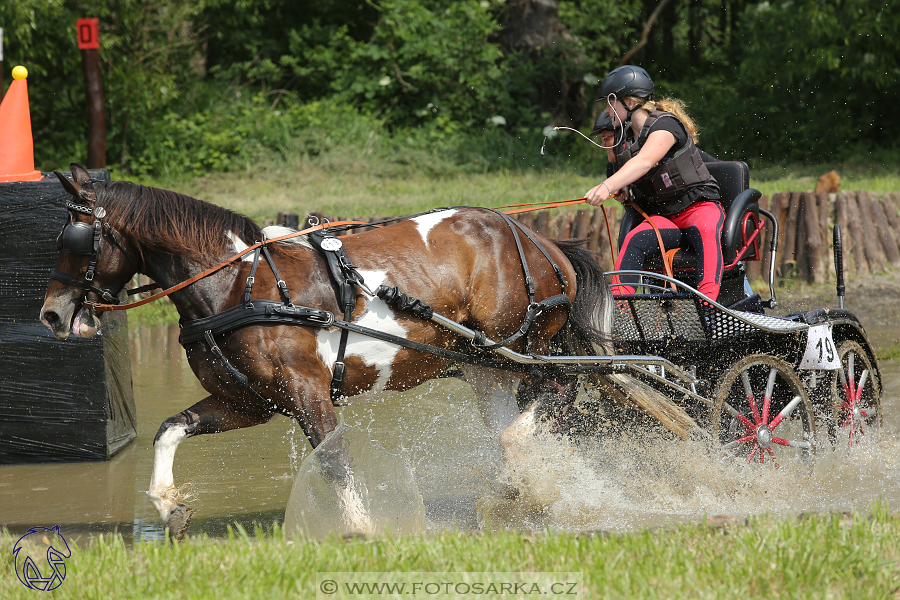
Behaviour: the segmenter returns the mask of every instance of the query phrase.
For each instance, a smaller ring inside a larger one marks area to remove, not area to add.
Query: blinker
[[[81,256],[82,255],[91,255],[94,251],[94,229],[90,224],[70,221],[62,230],[57,239],[57,245],[58,249],[65,249],[69,254]]]

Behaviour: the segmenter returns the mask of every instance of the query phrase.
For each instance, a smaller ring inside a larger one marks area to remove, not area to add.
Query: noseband
[[[106,216],[106,210],[102,207],[93,208],[67,201],[66,206],[70,211],[69,222],[65,224],[57,239],[57,248],[75,256],[90,256],[88,267],[82,281],[51,268],[50,277],[65,284],[80,287],[85,291],[81,302],[86,303],[88,294],[95,293],[107,304],[119,304],[119,298],[109,290],[104,290],[93,284],[102,240],[108,235],[113,242],[138,271],[138,265],[121,243],[112,228],[101,220]],[[73,221],[75,212],[95,217],[93,224]]]

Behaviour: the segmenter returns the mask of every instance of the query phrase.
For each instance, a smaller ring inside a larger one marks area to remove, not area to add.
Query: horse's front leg
[[[148,495],[164,524],[177,539],[181,539],[190,521],[192,509],[179,502],[179,494],[174,484],[173,467],[175,453],[180,443],[187,438],[203,434],[215,433],[262,424],[270,420],[275,413],[261,407],[256,410],[249,410],[243,405],[237,406],[234,400],[221,396],[211,395],[184,411],[165,420],[160,427],[154,440],[154,463]]]

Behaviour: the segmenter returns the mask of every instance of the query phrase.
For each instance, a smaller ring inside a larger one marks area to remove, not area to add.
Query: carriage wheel
[[[746,357],[728,369],[717,391],[710,421],[710,429],[714,440],[727,452],[745,458],[747,462],[770,463],[779,466],[778,460],[793,454],[805,462],[815,451],[815,429],[813,408],[802,382],[790,364],[771,355],[755,354]]]
[[[877,371],[873,367],[864,349],[856,341],[846,340],[840,346],[838,350],[842,368],[838,370],[832,384],[832,397],[834,401],[834,420],[830,425],[830,433],[833,440],[838,440],[838,434],[846,435],[850,446],[860,442],[862,437],[879,428],[882,420],[880,390]]]

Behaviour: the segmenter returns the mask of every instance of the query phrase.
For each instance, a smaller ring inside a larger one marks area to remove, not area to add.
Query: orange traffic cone
[[[42,178],[41,172],[34,170],[34,152],[27,87],[27,70],[20,65],[12,70],[13,81],[10,85],[5,96],[0,104],[0,182],[38,181]]]

